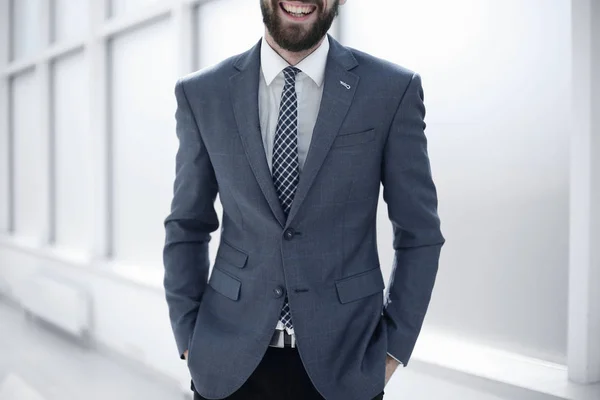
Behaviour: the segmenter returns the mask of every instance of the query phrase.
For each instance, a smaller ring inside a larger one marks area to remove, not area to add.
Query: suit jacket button
[[[295,233],[294,229],[290,228],[289,228],[285,230],[284,234],[284,238],[289,241],[293,239],[295,235]]]
[[[283,294],[283,288],[279,286],[274,289],[273,290],[274,296],[277,298],[281,297]]]

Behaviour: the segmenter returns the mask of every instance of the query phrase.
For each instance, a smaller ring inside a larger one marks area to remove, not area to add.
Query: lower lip
[[[282,5],[280,3],[280,10],[285,16],[294,21],[296,21],[300,22],[308,20],[315,12],[314,10],[312,13],[311,13],[301,17],[297,17],[290,14],[284,10]]]

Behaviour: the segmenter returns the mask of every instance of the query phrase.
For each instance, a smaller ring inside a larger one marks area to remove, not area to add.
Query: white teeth
[[[310,7],[305,7],[283,4],[283,8],[288,12],[294,14],[299,14],[304,15],[308,14],[312,12],[312,8]]]

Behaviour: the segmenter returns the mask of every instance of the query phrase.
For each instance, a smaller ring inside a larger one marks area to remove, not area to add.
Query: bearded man
[[[174,89],[177,101],[176,130],[179,141],[172,208],[165,222],[164,284],[171,322],[180,357],[187,360],[195,399],[270,400],[360,400],[383,399],[385,386],[398,366],[408,364],[430,302],[443,240],[437,209],[437,195],[431,174],[425,134],[423,91],[419,74],[340,44],[327,33],[344,0],[311,0],[297,1],[259,0],[266,33],[249,51],[179,79]],[[381,186],[393,230],[394,263],[386,292],[377,249],[376,214]],[[221,237],[211,275],[208,248],[211,234],[221,227]],[[220,223],[213,204],[218,193],[224,210]]]

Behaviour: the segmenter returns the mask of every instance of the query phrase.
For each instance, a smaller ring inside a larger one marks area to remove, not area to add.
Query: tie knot
[[[292,66],[288,66],[283,70],[284,76],[286,83],[290,84],[295,82],[296,73],[297,74],[302,71],[301,70],[297,68]]]

